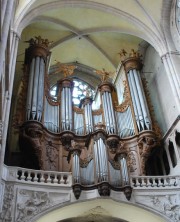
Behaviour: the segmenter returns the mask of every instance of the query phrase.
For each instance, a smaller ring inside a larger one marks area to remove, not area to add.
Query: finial
[[[122,62],[126,59],[129,58],[139,58],[143,56],[141,55],[140,55],[139,51],[135,51],[134,49],[130,49],[132,50],[128,53],[123,49],[118,53],[120,56],[120,58]],[[128,55],[129,53],[129,57]]]
[[[52,42],[51,43],[48,39],[44,39],[40,36],[35,36],[35,37],[30,39],[30,40],[24,42],[30,43],[29,44],[29,46],[38,45],[40,45],[44,47],[48,48],[49,46]]]

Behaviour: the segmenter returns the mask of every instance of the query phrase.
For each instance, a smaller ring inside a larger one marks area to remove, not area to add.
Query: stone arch
[[[135,204],[124,202],[115,201],[111,199],[107,199],[103,198],[104,199],[95,199],[87,201],[78,201],[78,203],[71,203],[65,206],[57,206],[56,209],[50,209],[47,213],[47,211],[40,214],[31,220],[31,222],[46,222],[51,220],[51,222],[60,221],[66,221],[66,219],[72,220],[74,218],[82,218],[83,216],[90,219],[91,221],[95,218],[106,216],[110,218],[113,218],[120,222],[127,222],[140,221],[138,222],[144,221],[144,218],[146,218],[146,222],[163,222],[167,221],[170,222],[171,220],[160,213],[150,208],[144,207],[143,205]]]
[[[26,14],[22,14],[21,12],[20,16],[16,19],[14,26],[14,31],[18,33],[20,35],[23,29],[35,20],[36,17],[45,11],[51,9],[66,7],[73,7],[75,3],[77,7],[93,9],[114,15],[122,19],[122,18],[129,21],[134,25],[139,28],[144,29],[144,36],[141,36],[135,32],[129,33],[127,33],[144,39],[150,43],[157,50],[160,55],[163,55],[166,51],[166,45],[164,41],[160,35],[153,30],[151,29],[141,21],[132,15],[119,9],[95,2],[89,2],[83,3],[85,2],[81,0],[71,1],[62,0],[41,5],[33,9]]]

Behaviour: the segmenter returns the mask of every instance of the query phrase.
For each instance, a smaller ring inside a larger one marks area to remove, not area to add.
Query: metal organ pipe
[[[33,84],[33,89],[32,104],[31,108],[32,114],[32,119],[34,120],[36,118],[37,112],[37,100],[38,84],[39,74],[40,62],[40,58],[38,57],[36,57],[35,62],[35,70]]]
[[[121,154],[120,156],[119,154],[118,160],[121,166],[122,180],[124,186],[127,185],[129,185],[129,178],[127,164],[125,156],[125,154]]]
[[[43,58],[40,58],[40,71],[39,75],[38,90],[38,94],[37,109],[37,120],[40,121],[41,121],[42,117],[43,108],[43,104],[44,90],[44,74],[45,66]]]
[[[139,79],[140,80],[138,77],[138,74],[136,70],[134,68],[133,73],[133,74],[136,84],[137,90],[139,97],[142,110],[144,121],[144,123],[147,128],[148,129],[149,129],[149,125],[148,123],[149,121],[147,122],[145,121],[149,119],[148,116],[145,103],[142,91],[143,91],[143,87],[142,89],[141,87]]]
[[[29,78],[27,95],[26,108],[26,119],[28,120],[32,119],[33,120],[42,121],[42,114],[44,106],[44,80],[46,61],[49,54],[48,45],[47,40],[45,44],[45,40],[40,37],[40,36],[33,39],[32,38],[30,42],[29,40],[30,45],[28,49],[26,49],[26,52],[25,65],[28,65],[30,71],[29,74]]]
[[[32,96],[33,86],[34,72],[35,62],[35,58],[33,58],[32,61],[30,68],[29,78],[29,82],[27,95],[27,99],[26,112],[26,116],[27,120],[29,120],[31,115],[31,106]]]
[[[89,97],[85,97],[85,98],[81,100],[81,106],[84,110],[85,126],[85,133],[87,134],[92,132],[93,130],[93,126],[92,111],[92,99]]]
[[[128,79],[131,95],[131,96],[133,104],[134,111],[137,125],[139,130],[140,130],[140,124],[138,114],[137,107],[135,99],[135,97],[132,86],[130,75],[128,75]]]
[[[138,70],[137,72],[137,76],[139,80],[140,88],[142,90],[140,90],[142,94],[142,96],[144,103],[145,108],[147,117],[146,116],[145,122],[148,129],[151,129],[151,120],[149,110],[146,99],[143,87],[142,81],[140,76],[140,72]]]
[[[74,183],[80,183],[80,169],[79,156],[76,150],[74,153],[73,151],[73,175]]]
[[[141,103],[139,97],[137,88],[133,73],[133,70],[130,70],[129,73],[132,85],[132,88],[134,93],[134,97],[136,102],[137,108],[138,116],[140,123],[142,129],[144,130],[144,124],[142,111],[141,107]]]
[[[108,93],[109,101],[111,113],[112,120],[111,118],[112,122],[113,132],[111,133],[116,133],[116,129],[115,131],[116,127],[116,125],[114,113],[114,109],[113,108],[111,95],[112,94]]]

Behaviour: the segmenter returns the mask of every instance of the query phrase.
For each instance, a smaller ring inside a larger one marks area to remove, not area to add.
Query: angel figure
[[[111,78],[114,73],[113,72],[109,72],[107,71],[103,68],[102,70],[96,70],[95,72],[99,75],[101,75],[101,81],[104,82],[108,80],[110,76]]]

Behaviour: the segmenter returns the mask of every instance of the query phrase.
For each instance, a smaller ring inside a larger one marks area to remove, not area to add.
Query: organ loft
[[[127,199],[130,200],[132,191],[130,183],[130,176],[136,176],[151,175],[153,172],[147,163],[155,152],[160,148],[161,134],[152,114],[152,110],[150,105],[145,83],[141,78],[142,61],[139,53],[133,50],[127,53],[124,49],[119,53],[121,62],[124,68],[124,73],[122,84],[123,89],[116,87],[112,82],[111,73],[103,69],[94,71],[97,75],[101,77],[101,81],[97,88],[95,98],[88,89],[84,90],[84,96],[77,105],[73,102],[74,72],[76,69],[76,65],[64,64],[58,63],[58,69],[54,72],[61,72],[63,76],[56,82],[56,98],[50,94],[51,86],[49,82],[49,66],[51,54],[49,47],[50,42],[46,39],[39,37],[31,38],[28,42],[29,45],[25,52],[24,70],[24,74],[17,103],[11,110],[12,119],[9,130],[9,137],[14,144],[17,144],[18,150],[15,165],[25,168],[48,171],[72,172],[73,184],[72,186],[75,197],[79,198],[82,190],[87,190],[98,189],[100,196],[109,196],[112,190],[123,192]],[[8,148],[8,152],[9,162],[13,163],[13,152]],[[118,100],[118,90],[123,90],[121,104]],[[92,108],[93,103],[98,103],[100,107]],[[42,175],[38,173],[37,180],[40,180]],[[57,177],[52,179],[59,180],[62,178]],[[22,176],[21,170],[18,175]],[[26,172],[23,176],[27,177]]]

